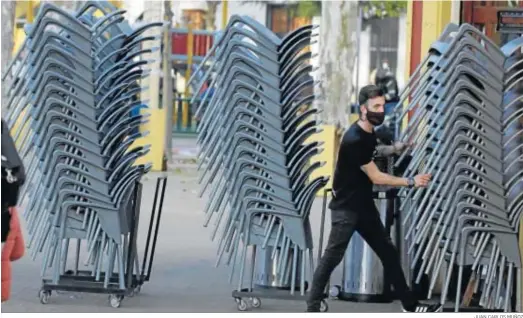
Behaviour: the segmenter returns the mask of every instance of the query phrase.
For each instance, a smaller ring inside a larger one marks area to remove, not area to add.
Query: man
[[[6,122],[2,119],[1,125],[2,133],[1,151],[2,153],[2,185],[1,183],[2,218],[1,222],[2,228],[1,278],[1,302],[9,300],[12,275],[11,274],[11,262],[18,260],[23,256],[25,248],[24,242],[17,210],[16,206],[18,202],[19,190],[25,181],[25,170],[21,159],[17,151]]]
[[[374,127],[381,125],[384,119],[384,109],[385,99],[381,90],[376,85],[369,85],[362,88],[359,95],[360,112],[360,119],[345,132],[341,142],[333,182],[333,197],[329,205],[332,215],[332,225],[330,235],[325,252],[314,274],[311,291],[307,303],[309,312],[318,312],[326,285],[333,271],[342,260],[349,242],[354,232],[357,231],[378,256],[402,303],[404,311],[411,312],[435,312],[440,310],[440,305],[429,305],[418,303],[409,288],[402,270],[398,253],[383,225],[378,211],[374,203],[372,194],[373,184],[400,187],[426,187],[432,177],[427,174],[418,175],[410,179],[393,176],[380,171],[373,160],[376,155],[388,156],[401,152],[406,149],[407,145],[400,143],[396,143],[391,146],[381,146],[376,148],[377,143],[374,131]]]

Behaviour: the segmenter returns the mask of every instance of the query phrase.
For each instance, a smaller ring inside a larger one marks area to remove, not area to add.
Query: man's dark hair
[[[368,85],[361,88],[359,94],[359,105],[363,105],[369,100],[378,97],[384,96],[383,92],[378,86],[374,85]]]

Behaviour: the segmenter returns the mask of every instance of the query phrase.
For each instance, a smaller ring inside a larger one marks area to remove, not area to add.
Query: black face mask
[[[385,113],[383,112],[375,112],[369,111],[367,108],[367,112],[366,117],[369,122],[374,126],[379,126],[382,124],[383,124],[385,117]]]

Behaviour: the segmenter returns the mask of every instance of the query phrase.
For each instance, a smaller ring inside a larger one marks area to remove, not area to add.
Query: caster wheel
[[[251,299],[251,303],[253,308],[260,308],[261,306],[261,300],[257,297],[252,297]]]
[[[240,298],[237,298],[236,301],[237,303],[237,307],[239,311],[246,311],[248,307],[246,301]]]
[[[323,300],[321,301],[320,312],[328,312],[328,304],[326,300]]]
[[[51,295],[51,291],[47,290],[40,290],[39,293],[39,297],[41,304],[47,304]]]
[[[134,297],[135,295],[136,294],[134,289],[130,291],[127,296],[130,297]]]
[[[332,286],[329,291],[329,296],[335,298],[336,298],[340,295],[341,291],[341,286],[337,285],[333,286]]]
[[[136,295],[140,294],[141,290],[141,285],[139,285],[135,287],[134,291],[134,295]]]
[[[123,296],[113,294],[109,296],[109,302],[111,307],[114,308],[119,308],[121,305],[121,301],[123,300]]]

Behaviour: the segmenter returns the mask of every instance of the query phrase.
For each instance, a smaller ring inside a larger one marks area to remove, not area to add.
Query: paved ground
[[[144,285],[141,294],[132,298],[126,298],[119,309],[108,307],[107,296],[75,293],[54,294],[47,305],[41,305],[37,297],[41,282],[40,277],[40,260],[33,261],[27,256],[14,264],[12,298],[9,302],[2,304],[2,312],[193,312],[237,312],[236,306],[231,296],[232,287],[228,282],[229,267],[223,266],[215,268],[216,252],[216,242],[212,242],[210,238],[211,229],[202,227],[204,216],[203,210],[205,199],[198,199],[198,187],[195,173],[185,170],[169,173],[163,216],[151,281]],[[342,302],[333,300],[329,302],[330,312],[398,312],[399,304],[362,304]],[[140,233],[139,239],[144,242],[147,229],[145,220],[149,218],[155,183],[154,175],[150,174],[144,182],[144,193],[142,201],[142,209]],[[255,310],[261,312],[301,312],[305,309],[304,302],[262,300],[262,308]],[[318,226],[321,210],[321,200],[317,200],[312,210],[312,223]],[[332,282],[340,281],[340,274],[336,273]]]

